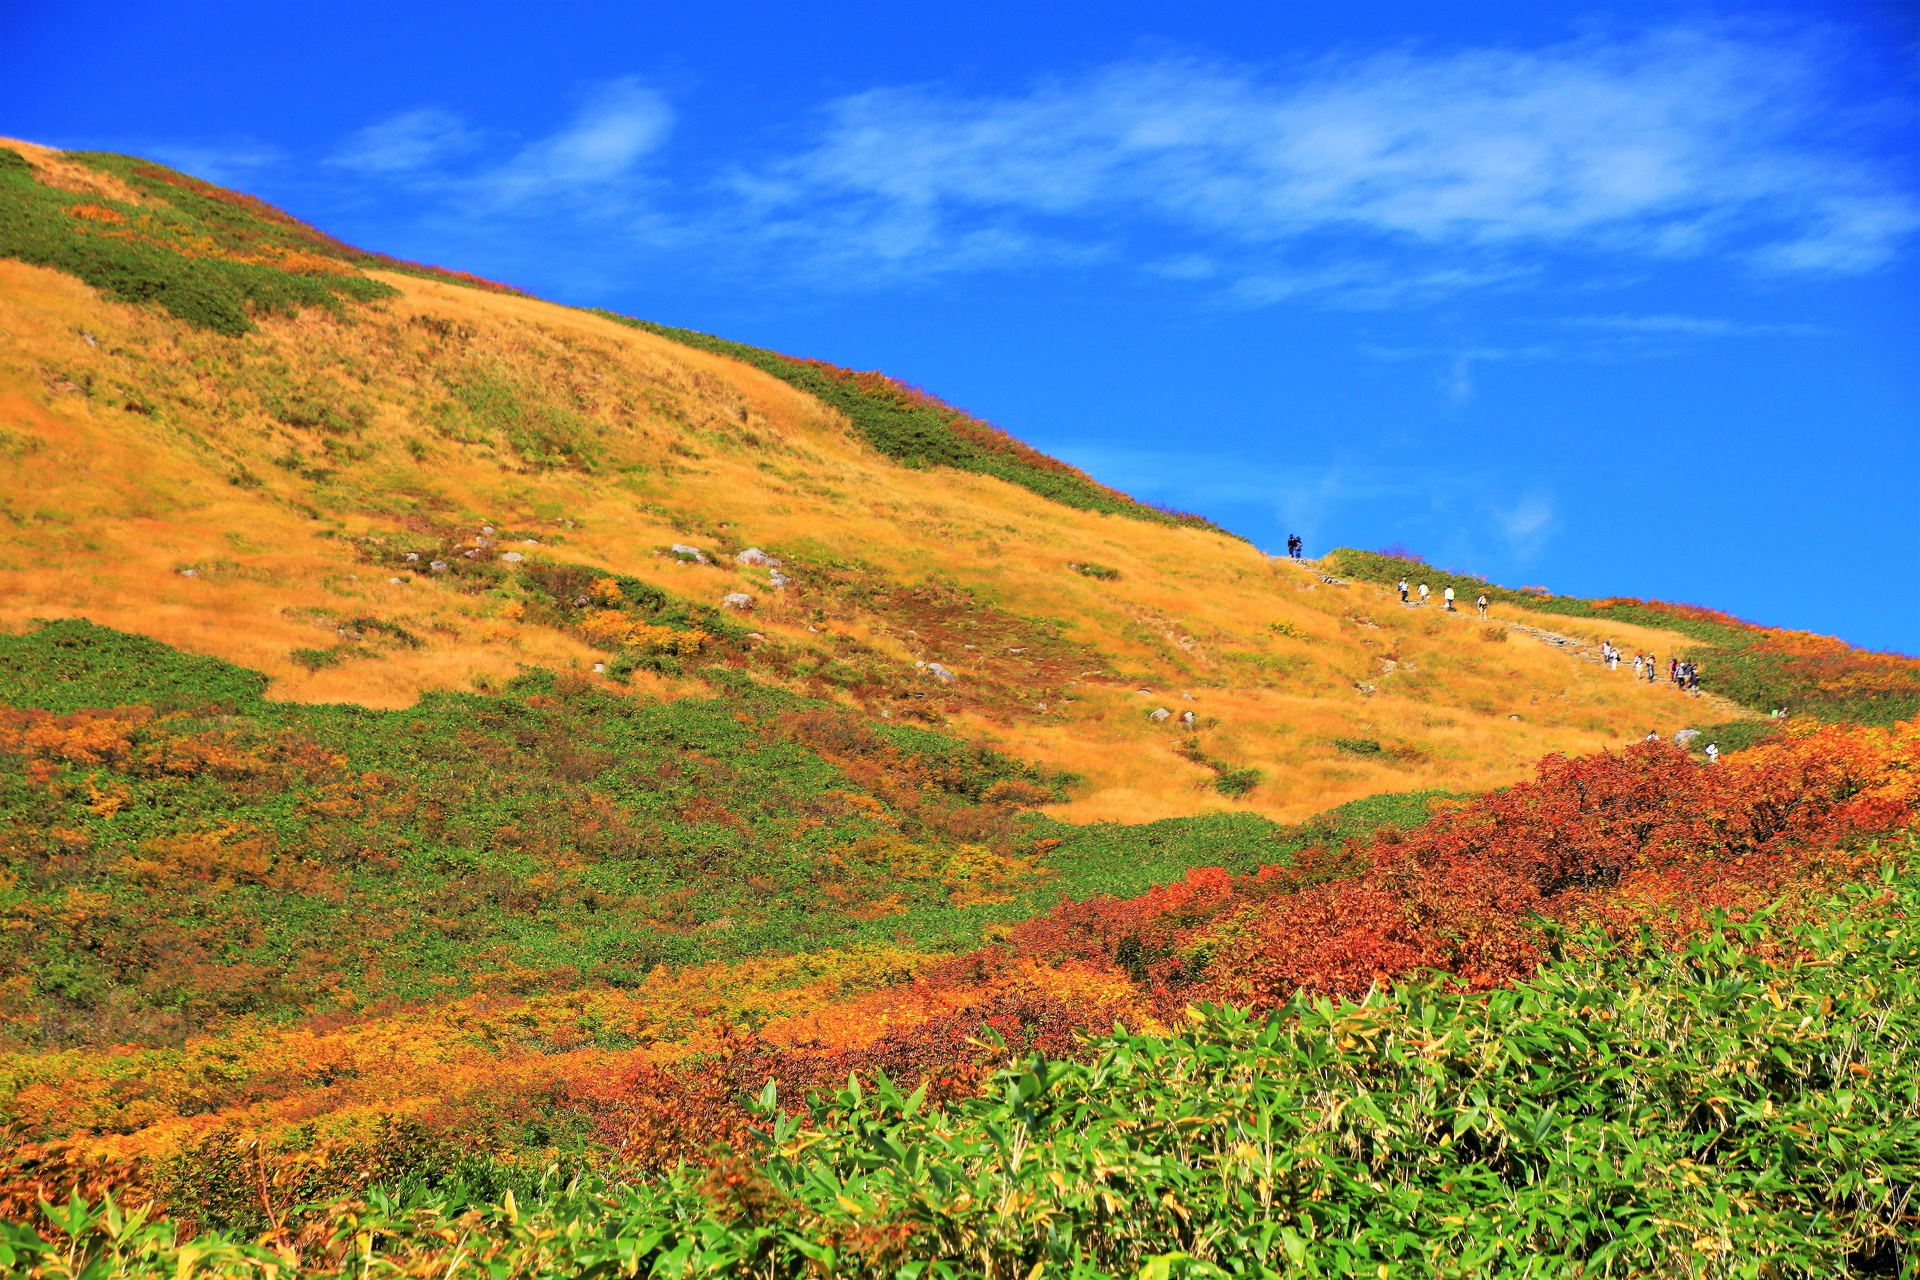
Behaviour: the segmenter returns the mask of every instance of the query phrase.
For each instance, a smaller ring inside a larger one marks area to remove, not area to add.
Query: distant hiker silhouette
[[[1403,604],[1408,602],[1409,593],[1410,589],[1407,581],[1403,579],[1398,582],[1398,590],[1399,596]]]
[[[1489,605],[1488,597],[1483,593],[1478,596],[1476,603],[1477,608],[1480,618],[1484,620],[1487,617]]]
[[[1298,534],[1288,536],[1287,545],[1289,558],[1298,559],[1302,558],[1303,550],[1303,541]]]

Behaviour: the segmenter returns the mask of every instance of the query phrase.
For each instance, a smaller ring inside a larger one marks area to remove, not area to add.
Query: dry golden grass
[[[402,296],[340,317],[262,318],[260,332],[239,340],[190,329],[154,311],[101,301],[83,284],[51,271],[0,261],[0,625],[18,630],[35,617],[80,616],[268,672],[275,698],[404,706],[426,689],[485,686],[530,665],[583,671],[598,655],[573,638],[508,617],[504,601],[421,577],[396,586],[354,555],[354,538],[404,529],[475,529],[483,522],[538,532],[548,554],[640,577],[706,603],[743,588],[761,600],[753,626],[794,646],[824,647],[807,610],[827,606],[834,629],[906,664],[915,654],[884,619],[839,601],[787,601],[743,570],[682,564],[657,552],[669,542],[747,542],[805,559],[865,563],[903,586],[937,575],[1013,616],[1061,621],[1063,637],[1098,657],[1047,711],[1011,716],[967,704],[972,653],[934,654],[961,676],[953,729],[1087,778],[1064,818],[1140,820],[1238,806],[1293,820],[1360,795],[1423,788],[1478,789],[1513,781],[1546,751],[1583,752],[1737,713],[1605,671],[1522,635],[1488,643],[1477,619],[1409,609],[1371,585],[1336,586],[1221,535],[1080,512],[978,474],[902,469],[874,453],[835,414],[778,380],[732,361],[548,303],[386,275]],[[575,423],[596,459],[591,470],[531,466],[500,434],[461,425],[449,387],[488,377]],[[329,642],[336,620],[362,612],[401,624],[427,643],[309,674],[290,653]],[[1211,773],[1174,750],[1188,736],[1210,757],[1261,769],[1264,784],[1237,802],[1210,790]],[[290,426],[276,407],[297,396],[342,405],[361,424],[351,433]],[[1616,644],[1673,653],[1683,638],[1616,627]],[[1196,711],[1196,731],[1149,724],[1153,707]],[[1089,580],[1066,565],[1091,560],[1120,570],[1118,580]],[[665,696],[697,685],[643,679],[635,696]],[[1333,738],[1378,740],[1379,756],[1343,754]],[[1566,618],[1531,622],[1569,635]]]

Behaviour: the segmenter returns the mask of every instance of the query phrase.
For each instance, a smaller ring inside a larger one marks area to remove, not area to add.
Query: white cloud
[[[1920,208],[1902,179],[1823,134],[1824,68],[1792,44],[1720,33],[1675,31],[1625,42],[1586,40],[1537,51],[1395,52],[1267,71],[1196,61],[1133,62],[1004,97],[966,97],[924,88],[875,89],[832,103],[813,146],[733,182],[776,238],[859,244],[892,266],[941,268],[959,243],[978,242],[958,260],[977,266],[985,249],[1022,257],[1052,244],[1120,243],[1140,219],[1193,244],[1151,254],[1148,269],[1203,262],[1238,277],[1241,298],[1254,303],[1298,293],[1442,292],[1519,278],[1546,251],[1669,259],[1722,253],[1779,271],[1862,271],[1883,263],[1920,224]]]
[[[1571,317],[1559,323],[1574,328],[1625,334],[1682,337],[1813,336],[1826,332],[1816,326],[1801,324],[1735,321],[1721,318],[1665,314],[1635,315],[1616,315]]]
[[[569,126],[520,150],[509,162],[480,176],[480,185],[502,202],[512,202],[614,187],[634,178],[637,166],[664,142],[673,125],[673,110],[661,95],[629,77],[603,85],[590,96]]]
[[[643,182],[642,164],[662,146],[673,126],[673,110],[661,95],[630,77],[600,85],[587,96],[572,120],[559,130],[524,145],[504,159],[481,159],[487,137],[454,113],[431,107],[407,111],[353,133],[327,162],[370,179],[437,194],[495,212],[532,207],[543,201],[577,210],[583,206],[610,209],[630,206]]]
[[[438,108],[422,108],[403,113],[355,132],[327,163],[371,175],[395,175],[416,174],[435,169],[476,149],[482,140],[460,117]]]

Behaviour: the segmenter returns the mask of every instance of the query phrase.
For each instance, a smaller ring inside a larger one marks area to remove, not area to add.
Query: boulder
[[[446,561],[436,559],[430,563],[430,570],[437,572],[446,572],[449,567]]]
[[[736,562],[743,566],[755,567],[778,568],[782,565],[782,561],[769,555],[757,547],[750,547],[735,555]]]
[[[1674,734],[1672,740],[1675,745],[1684,748],[1700,736],[1700,731],[1690,728],[1678,731]]]
[[[500,556],[501,561],[508,563],[518,563],[524,561],[526,557],[522,553],[510,551]]]
[[[769,575],[769,580],[772,587],[777,590],[784,590],[793,580],[778,569],[772,569]]]
[[[957,675],[936,661],[928,664],[926,670],[944,684],[949,684],[957,680]]]
[[[1168,708],[1160,707],[1149,713],[1149,720],[1155,724],[1161,724],[1170,719],[1172,714]]]
[[[1180,716],[1179,721],[1182,726],[1186,728],[1194,728],[1196,720],[1195,713],[1191,710],[1186,710]]]
[[[418,563],[421,558],[419,553],[415,552],[407,552],[404,556],[404,560],[409,563]]]
[[[671,545],[670,550],[672,554],[684,560],[690,560],[702,564],[710,563],[708,557],[697,548],[684,544],[675,543]]]
[[[754,604],[753,598],[750,594],[742,592],[734,592],[723,595],[721,603],[724,607],[736,610],[750,610]]]

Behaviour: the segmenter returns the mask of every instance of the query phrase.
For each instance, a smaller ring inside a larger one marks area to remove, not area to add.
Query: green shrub
[[[395,294],[390,286],[359,275],[344,261],[338,273],[299,274],[257,261],[236,260],[265,248],[312,249],[287,232],[192,193],[181,176],[128,157],[69,152],[64,158],[111,173],[153,197],[141,206],[102,197],[80,196],[38,183],[29,163],[14,150],[0,148],[0,255],[73,274],[119,302],[154,302],[191,324],[234,335],[251,331],[255,311],[288,313],[306,306],[341,311],[343,299],[365,302]],[[235,257],[182,252],[188,244],[209,241]]]

